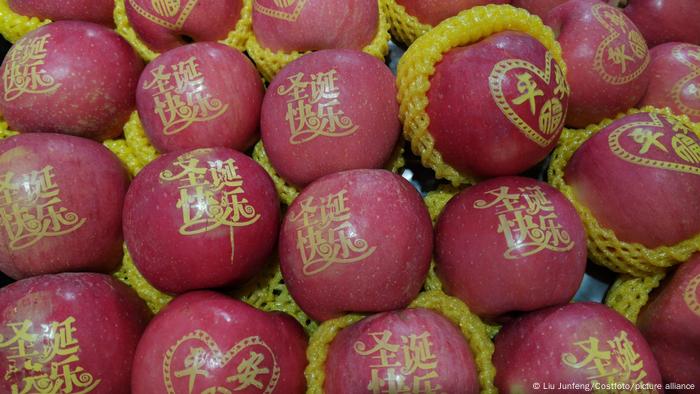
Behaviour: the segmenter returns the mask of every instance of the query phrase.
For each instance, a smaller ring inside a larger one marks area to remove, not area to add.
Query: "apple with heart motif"
[[[580,128],[614,116],[634,106],[643,96],[649,81],[648,67],[650,60],[647,45],[638,29],[624,14],[621,10],[597,0],[571,0],[550,11],[545,21],[557,34],[557,38],[562,47],[564,59],[568,67],[568,80],[571,86],[571,94],[566,124],[571,127]]]
[[[682,43],[665,43],[651,49],[650,82],[646,93],[637,106],[642,107],[649,105],[659,108],[670,107],[675,113],[687,115],[693,122],[700,122],[700,46]]]
[[[56,275],[48,275],[24,279],[0,289],[0,369],[4,377],[0,382],[0,390],[4,393],[39,393],[44,392],[65,393],[128,394],[133,360],[139,340],[150,318],[150,313],[145,304],[132,289],[108,275],[85,273],[64,273]]]
[[[700,234],[700,135],[679,121],[657,112],[642,112],[618,119],[595,134],[576,151],[565,169],[565,182],[572,187],[575,199],[589,209],[601,226],[612,230],[620,241],[640,243],[650,249],[663,245],[672,245]]]
[[[405,8],[407,13],[417,18],[421,23],[435,26],[445,19],[455,15],[464,10],[477,6],[492,4],[509,4],[512,0],[418,0],[395,0],[397,4],[401,5]]]
[[[555,146],[563,127],[567,111],[569,88],[562,70],[550,53],[538,40],[523,33],[507,31],[492,35],[475,44],[450,50],[436,66],[427,95],[429,102],[426,111],[430,118],[429,131],[434,140],[434,144],[445,162],[460,172],[479,177],[488,177],[519,174],[543,160]]]
[[[241,12],[244,0],[182,0],[178,1],[162,0],[125,0],[126,15],[130,24],[144,43],[151,49],[157,52],[163,52],[194,41],[216,41],[225,39],[230,31],[234,30],[241,17]]]
[[[174,394],[203,393],[305,393],[304,369],[307,363],[306,354],[307,338],[300,324],[291,317],[282,313],[267,313],[256,309],[240,301],[212,291],[197,291],[178,296],[158,314],[147,327],[136,351],[131,388],[133,394],[169,393]]]
[[[557,190],[543,182],[522,177],[503,177],[485,181],[466,189],[450,200],[439,217],[435,231],[435,244],[436,270],[448,293],[464,301],[471,310],[483,318],[499,321],[509,313],[535,310],[548,306],[564,304],[571,300],[579,287],[586,267],[586,234],[580,219],[572,204]]]
[[[513,6],[526,9],[527,11],[544,19],[546,18],[550,10],[568,1],[569,0],[512,0],[512,4]]]
[[[479,384],[474,358],[468,344],[460,330],[451,322],[437,312],[428,309],[416,308],[382,313],[368,317],[338,333],[329,347],[325,369],[326,377],[324,387],[326,393],[351,394],[371,391],[378,392],[385,387],[387,392],[454,393],[475,394],[479,392]]]
[[[668,42],[680,42],[700,45],[700,9],[696,0],[628,0],[624,12],[634,23],[639,29],[646,40],[650,48]]]
[[[410,183],[400,176],[384,170],[351,170],[326,176],[307,186],[288,209],[281,229],[279,251],[282,275],[291,295],[304,312],[314,319],[321,321],[338,317],[351,312],[378,312],[406,307],[418,294],[428,273],[433,244],[432,226],[427,209],[419,194]]]
[[[245,154],[226,148],[209,148],[165,154],[149,164],[137,175],[127,193],[124,205],[124,239],[136,266],[146,280],[159,290],[172,293],[181,293],[189,290],[241,284],[263,268],[276,242],[279,227],[280,209],[275,187],[264,169]]]
[[[8,5],[12,11],[25,16],[36,17],[40,19],[50,19],[54,21],[61,20],[78,20],[97,23],[110,27],[114,26],[113,12],[114,8],[114,0],[8,0]]]
[[[222,44],[210,42],[202,42],[175,48],[161,55],[146,66],[139,81],[136,98],[139,116],[150,141],[161,152],[220,146],[245,151],[254,143],[258,135],[258,127],[264,90],[259,74],[251,62],[240,52]]]
[[[71,271],[90,271],[111,272],[122,260],[122,208],[129,181],[127,173],[116,156],[101,144],[87,139],[57,134],[32,133],[14,136],[0,142],[0,224],[0,270],[14,279],[43,274]]]
[[[0,86],[0,112],[11,129],[23,132],[48,132],[70,134],[100,140],[116,137],[121,134],[123,126],[135,108],[134,94],[143,63],[128,43],[111,29],[93,23],[76,21],[59,21],[41,27],[27,34],[15,43],[6,56],[0,69],[3,82]]]
[[[303,186],[325,175],[345,170],[364,168],[380,168],[387,164],[400,136],[399,110],[396,95],[395,79],[390,70],[385,64],[372,56],[356,50],[322,50],[301,57],[280,71],[270,85],[263,103],[261,122],[262,139],[269,159],[278,174],[288,182],[299,186]]]
[[[649,346],[637,328],[618,313],[604,305],[595,303],[574,303],[559,307],[552,307],[528,314],[504,326],[495,339],[494,365],[497,371],[495,383],[501,393],[539,393],[542,389],[569,393],[599,391],[604,392],[663,392],[661,375]]]
[[[255,37],[261,46],[275,52],[300,52],[325,49],[343,48],[360,50],[371,42],[377,33],[379,22],[378,0],[253,0],[252,25]]]
[[[652,297],[642,310],[637,321],[638,327],[649,343],[658,363],[663,377],[665,381],[686,384],[694,384],[696,389],[700,386],[700,332],[695,328],[700,326],[700,255],[696,255],[686,263],[682,264]],[[694,390],[685,390],[689,393]]]

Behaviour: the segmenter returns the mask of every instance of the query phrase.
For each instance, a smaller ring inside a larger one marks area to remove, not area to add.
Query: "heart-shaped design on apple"
[[[691,280],[685,290],[683,298],[686,304],[690,309],[693,312],[700,317],[700,293],[697,291],[700,287],[700,274]]]
[[[183,5],[181,1],[156,0],[152,0],[150,9],[143,6],[134,0],[129,0],[129,3],[137,13],[150,21],[168,29],[175,30],[181,29],[192,11],[199,0],[189,0]]]
[[[696,117],[700,117],[700,47],[688,44],[673,47],[672,54],[676,58],[690,70],[688,74],[677,82],[672,89],[671,94],[675,103],[682,112],[690,116]]]
[[[254,10],[268,16],[290,22],[295,22],[304,8],[308,0],[255,0],[253,5]],[[289,8],[293,6],[295,8]]]

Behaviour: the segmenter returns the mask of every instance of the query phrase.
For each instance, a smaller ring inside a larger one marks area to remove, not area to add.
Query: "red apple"
[[[289,52],[339,48],[360,49],[369,44],[377,33],[379,21],[377,0],[253,0],[252,26],[256,38],[262,46],[273,51]]]
[[[696,0],[628,0],[624,12],[634,23],[640,29],[650,48],[663,43],[675,41],[700,45],[700,9]]]
[[[0,112],[11,128],[23,132],[51,132],[69,134],[100,140],[116,137],[121,134],[121,128],[135,108],[134,92],[143,64],[129,44],[115,32],[103,26],[87,22],[69,21],[59,21],[39,28],[22,37],[9,51],[0,68],[3,83],[0,87]]]
[[[283,69],[271,83],[263,103],[261,127],[264,145],[270,161],[281,176],[291,183],[302,186],[325,175],[345,170],[363,168],[382,168],[390,158],[400,134],[395,79],[388,67],[374,57],[359,51],[349,50],[323,50],[303,56]]]
[[[124,209],[124,237],[136,267],[154,287],[166,292],[180,293],[188,290],[238,284],[250,278],[263,267],[275,244],[279,227],[279,201],[273,184],[264,169],[244,154],[224,147],[165,154],[144,168],[134,180],[127,194]]]
[[[133,359],[139,339],[151,315],[144,302],[138,298],[135,292],[112,277],[100,274],[78,273],[55,274],[25,279],[0,289],[0,366],[4,379],[0,379],[0,390],[5,393],[69,393],[128,394]]]
[[[648,66],[650,59],[645,41],[638,29],[619,9],[606,4],[598,0],[571,0],[551,10],[545,22],[558,34],[558,40],[562,47],[564,59],[568,67],[568,80],[571,86],[571,96],[566,124],[572,127],[581,128],[611,117],[632,107],[641,99],[647,87],[649,79]]]
[[[658,108],[669,107],[676,113],[688,115],[693,122],[700,122],[700,46],[681,43],[667,43],[655,47],[650,51],[652,59],[650,66],[650,82],[646,93],[638,105],[640,107],[650,105]]]
[[[475,314],[493,320],[509,312],[528,311],[569,302],[580,286],[586,266],[586,234],[576,210],[563,194],[545,183],[528,178],[506,177],[489,180],[464,190],[447,204],[438,221],[435,234],[437,271],[448,293],[463,300]]]
[[[316,320],[325,320],[341,316],[350,312],[377,312],[406,307],[417,295],[427,275],[433,246],[432,227],[428,212],[419,194],[408,181],[386,170],[352,170],[326,176],[309,185],[295,200],[288,210],[281,230],[279,250],[282,274],[292,297],[309,316]]]
[[[471,46],[452,49],[435,68],[427,95],[429,101],[427,112],[430,118],[429,130],[434,139],[436,148],[447,163],[461,172],[480,177],[514,175],[523,172],[545,158],[557,143],[566,116],[568,99],[568,86],[561,70],[545,47],[536,39],[522,33],[508,31],[495,34]]]
[[[642,311],[637,321],[638,327],[649,343],[658,363],[663,377],[666,382],[673,382],[681,384],[693,384],[696,388],[700,388],[700,332],[696,329],[700,324],[700,255],[696,255],[693,259],[682,265],[655,295]],[[693,389],[684,391],[690,393]]]
[[[569,0],[513,0],[512,3],[513,6],[526,9],[527,11],[544,19],[546,18],[550,10],[568,1]]]
[[[0,264],[0,270],[16,279],[43,274],[70,271],[91,271],[110,272],[122,261],[122,208],[128,184],[128,176],[121,163],[112,153],[99,143],[76,137],[54,134],[25,134],[8,138],[0,143]]]
[[[256,140],[264,90],[259,74],[253,65],[243,54],[225,45],[211,42],[205,42],[182,46],[164,53],[147,65],[139,81],[136,96],[139,115],[149,139],[159,151],[165,152],[217,146],[230,147],[240,151],[248,149]]]
[[[113,12],[114,10],[114,0],[8,0],[7,2],[10,8],[16,13],[32,17],[37,17],[41,19],[62,20],[79,20],[97,23],[110,27],[114,26]]]
[[[464,10],[477,6],[489,4],[507,4],[511,2],[510,0],[395,0],[397,4],[404,6],[408,14],[414,16],[422,23],[434,26],[438,24],[445,19],[453,16]]]
[[[205,1],[191,0],[125,0],[126,14],[130,24],[144,43],[155,52],[163,52],[193,41],[216,41],[225,39],[230,31],[234,30],[241,16],[241,10],[243,6],[243,0],[209,0]]]
[[[136,350],[131,388],[133,394],[171,393],[272,393],[289,394],[305,392],[304,369],[307,363],[305,355],[307,340],[302,327],[290,316],[280,313],[264,313],[242,302],[211,291],[198,291],[179,296],[156,316],[146,330]]]
[[[672,245],[700,234],[700,137],[684,125],[662,115],[653,113],[640,113],[621,118],[600,131],[583,144],[572,157],[565,170],[565,182],[573,187],[575,199],[588,208],[602,226],[611,229],[620,241],[640,243],[650,248],[666,245]]]
[[[497,371],[495,383],[501,393],[536,393],[546,390],[562,393],[603,392],[663,392],[661,377],[655,360],[647,343],[637,329],[623,317],[606,306],[595,303],[575,303],[564,306],[549,308],[528,314],[504,327],[495,338],[495,350],[493,361]]]
[[[386,312],[369,317],[339,332],[331,343],[325,368],[326,376],[324,388],[326,393],[349,394],[366,392],[407,393],[479,393],[479,386],[474,359],[468,344],[460,330],[444,317],[430,309],[409,309],[401,311]]]

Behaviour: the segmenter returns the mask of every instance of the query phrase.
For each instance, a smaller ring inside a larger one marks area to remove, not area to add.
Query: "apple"
[[[575,199],[589,209],[601,226],[612,230],[620,241],[640,243],[650,249],[663,245],[672,245],[697,235],[700,231],[700,137],[683,124],[656,112],[642,113],[622,117],[596,133],[576,151],[565,169],[565,182],[572,187]]]
[[[121,134],[123,126],[135,108],[134,94],[143,63],[126,41],[113,31],[103,26],[87,22],[71,21],[59,21],[41,27],[29,33],[16,42],[5,58],[0,69],[3,83],[0,87],[0,112],[11,129],[23,132],[49,132],[69,134],[100,140],[112,138]]]
[[[564,304],[571,300],[579,287],[586,267],[586,234],[580,219],[572,204],[557,190],[543,182],[521,177],[504,177],[488,180],[466,189],[450,200],[439,217],[435,231],[436,270],[448,293],[464,301],[474,313],[491,320],[496,320],[503,315],[512,312],[530,311],[548,306]]]
[[[639,29],[650,47],[669,42],[675,41],[700,45],[700,10],[696,0],[628,0],[624,12],[634,23]]]
[[[63,20],[78,20],[97,23],[110,27],[114,26],[113,12],[114,8],[114,0],[8,0],[7,2],[11,10],[19,14],[32,17],[36,17],[40,19]]]
[[[209,0],[205,1],[189,0],[176,1],[168,0],[125,0],[126,15],[130,24],[144,43],[151,49],[157,52],[163,52],[194,41],[216,41],[225,39],[230,31],[234,30],[241,17],[241,12],[243,5],[243,0]]]
[[[536,15],[543,19],[546,18],[550,10],[568,1],[569,0],[512,0],[512,5],[516,7],[523,8],[532,14]]]
[[[263,47],[273,51],[291,52],[296,51],[301,52],[315,50],[341,48],[360,50],[370,43],[377,33],[379,22],[378,0],[253,0],[252,26],[256,39]]]
[[[464,10],[477,6],[492,4],[509,4],[511,0],[395,0],[397,4],[401,5],[405,8],[407,13],[415,17],[422,23],[435,26],[445,19],[453,16]]]
[[[139,116],[150,141],[161,152],[167,152],[217,146],[229,147],[241,151],[248,149],[257,139],[260,114],[264,90],[259,74],[251,62],[240,52],[222,44],[210,42],[202,42],[175,48],[163,54],[147,65],[139,80],[136,97]]]
[[[571,95],[566,123],[570,127],[581,128],[613,116],[634,106],[643,96],[649,82],[648,65],[650,61],[647,45],[638,29],[621,10],[597,0],[571,0],[551,10],[545,21],[557,34],[557,38],[562,47],[564,60],[568,67],[568,80],[571,86]]]
[[[0,143],[0,270],[16,280],[29,276],[68,271],[89,271],[110,272],[122,261],[122,208],[128,184],[128,175],[117,157],[99,143],[77,137],[55,134],[35,134],[14,135]]]
[[[138,345],[135,355],[131,388],[133,394],[170,393],[174,394],[199,393],[305,393],[304,369],[307,363],[305,355],[307,340],[301,325],[287,314],[262,312],[242,302],[211,291],[198,291],[182,295],[176,298],[151,321]]]
[[[637,107],[650,105],[658,108],[669,107],[676,113],[688,115],[693,122],[700,122],[700,46],[682,43],[665,43],[651,49],[650,80],[649,86],[645,95],[641,100]]]
[[[141,335],[151,315],[144,302],[138,298],[135,292],[111,276],[101,274],[81,273],[65,273],[56,275],[47,275],[22,280],[0,289],[0,366],[4,379],[0,379],[0,391],[7,393],[36,393],[43,392],[66,393],[128,394],[134,355]]]
[[[428,273],[433,244],[432,227],[427,209],[418,193],[407,180],[386,170],[351,170],[326,176],[314,182],[304,189],[288,209],[281,229],[279,251],[282,275],[291,295],[304,312],[314,319],[321,321],[338,317],[351,312],[378,312],[406,307],[418,294]]]
[[[533,166],[545,158],[555,146],[563,127],[568,105],[568,86],[561,69],[544,46],[534,38],[523,33],[506,31],[491,36],[469,46],[454,48],[445,54],[442,61],[436,65],[427,96],[429,102],[426,111],[430,118],[429,129],[438,150],[445,162],[460,172],[479,177],[489,177],[518,174]]]
[[[276,242],[280,219],[279,202],[273,183],[263,168],[242,153],[226,148],[212,148],[165,154],[147,165],[132,182],[125,199],[123,228],[126,244],[137,268],[149,283],[161,291],[172,293],[180,293],[190,290],[240,284],[254,275],[264,266]]]
[[[326,377],[324,387],[326,393],[349,394],[364,392],[479,393],[479,384],[474,359],[468,344],[460,330],[443,316],[431,310],[418,308],[382,313],[368,317],[338,333],[329,348],[325,369]]]
[[[663,392],[661,377],[655,360],[649,346],[637,329],[621,315],[604,305],[595,303],[576,303],[558,307],[552,307],[528,314],[503,327],[495,339],[495,350],[493,361],[497,371],[495,384],[501,393],[536,393],[545,390],[574,393],[583,392],[644,392]]]
[[[363,168],[382,168],[390,158],[400,135],[401,126],[398,116],[398,104],[396,98],[395,78],[387,66],[372,56],[356,50],[323,50],[303,56],[280,71],[270,85],[264,99],[261,118],[262,139],[269,158],[279,175],[292,184],[303,186],[325,175],[345,170]]]
[[[700,324],[700,255],[695,255],[691,260],[681,265],[673,275],[653,297],[642,310],[637,321],[638,327],[649,343],[658,363],[663,377],[666,382],[673,382],[681,384],[694,384],[696,388],[700,387],[700,332],[696,329]],[[687,389],[688,394],[693,391]]]

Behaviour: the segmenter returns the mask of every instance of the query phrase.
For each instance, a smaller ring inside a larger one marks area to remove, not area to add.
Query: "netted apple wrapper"
[[[395,0],[387,0],[384,2],[385,12],[390,23],[390,30],[392,37],[408,46],[412,44],[416,39],[432,29],[431,25],[422,23],[414,16],[409,14],[403,5],[398,4]]]
[[[114,19],[117,33],[127,40],[131,45],[144,60],[150,61],[157,57],[160,53],[152,50],[141,40],[136,32],[130,24],[127,17],[125,5],[125,0],[115,0]],[[251,24],[252,0],[243,0],[243,4],[240,17],[234,29],[229,32],[226,38],[218,42],[236,49],[242,52],[245,51],[246,42],[251,34]]]
[[[614,309],[634,324],[636,324],[641,310],[647,303],[651,292],[660,285],[665,276],[665,272],[656,275],[639,278],[627,275],[621,275],[613,284],[606,295],[605,304]]]
[[[308,53],[295,51],[291,52],[275,51],[270,50],[262,46],[257,40],[252,29],[246,45],[247,53],[253,60],[258,70],[262,75],[266,81],[270,82],[278,72],[288,64]],[[376,34],[370,43],[363,48],[362,51],[377,58],[382,61],[389,52],[389,45],[390,35],[389,31],[390,25],[385,12],[384,3],[388,0],[379,0],[378,9],[379,13],[378,26]],[[251,16],[248,17],[252,24]]]
[[[9,6],[7,0],[0,0],[0,34],[9,42],[14,43],[26,34],[44,25],[53,22],[48,19],[40,19],[36,17],[30,17],[15,13]]]
[[[665,245],[654,248],[649,248],[641,244],[621,241],[611,229],[603,227],[588,208],[575,199],[573,188],[564,181],[564,171],[569,161],[579,147],[596,133],[603,129],[614,121],[623,117],[643,112],[659,114],[687,126],[700,136],[700,124],[694,124],[684,115],[675,115],[669,108],[659,109],[648,106],[641,109],[632,109],[625,113],[621,113],[614,119],[606,119],[597,124],[591,125],[584,129],[574,130],[564,128],[557,147],[552,154],[548,174],[548,182],[559,190],[571,201],[582,220],[587,234],[589,258],[595,263],[606,267],[616,272],[637,277],[643,277],[657,275],[664,272],[670,267],[687,261],[695,252],[700,251],[700,234],[673,245]]]

